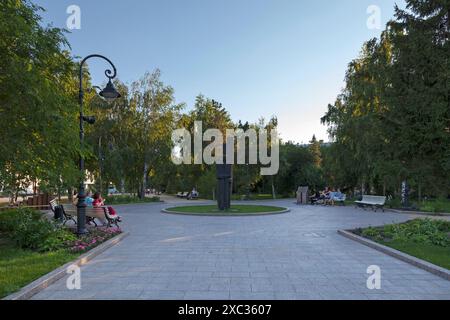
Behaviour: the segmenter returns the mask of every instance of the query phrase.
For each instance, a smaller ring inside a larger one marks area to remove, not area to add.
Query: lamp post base
[[[77,233],[79,236],[84,235],[88,233],[88,231],[86,228],[86,205],[85,200],[84,187],[82,187],[80,192],[78,196],[77,213]]]

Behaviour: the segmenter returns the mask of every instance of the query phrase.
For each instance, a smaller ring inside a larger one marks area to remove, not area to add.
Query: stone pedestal
[[[217,178],[217,201],[219,210],[223,211],[231,209],[231,187],[232,169],[232,165],[226,163],[226,145],[223,145],[224,164],[216,164]]]
[[[299,187],[297,191],[297,204],[307,204],[308,202],[308,195],[309,187]]]

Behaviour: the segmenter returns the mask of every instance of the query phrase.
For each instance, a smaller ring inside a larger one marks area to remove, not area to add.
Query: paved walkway
[[[170,204],[151,204],[123,206],[119,208],[125,219],[124,228],[132,233],[124,241],[99,256],[82,268],[82,290],[68,291],[65,285],[66,279],[62,279],[37,295],[35,299],[358,299],[450,299],[450,282],[338,235],[337,230],[409,220],[408,214],[374,213],[348,207],[295,206],[291,200],[266,202],[291,207],[293,212],[282,215],[255,217],[200,217],[169,215],[164,214],[159,211]],[[368,290],[366,284],[367,276],[366,271],[369,265],[380,265],[382,273],[382,290]]]

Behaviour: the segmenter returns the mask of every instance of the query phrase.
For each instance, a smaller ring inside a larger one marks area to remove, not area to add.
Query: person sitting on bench
[[[320,199],[321,195],[319,191],[316,191],[314,195],[310,197],[310,201],[312,205],[316,204]]]
[[[188,200],[195,199],[197,199],[199,194],[198,193],[198,192],[195,187],[194,187],[192,191],[191,191],[187,197]]]
[[[104,200],[101,196],[101,194],[97,192],[96,194],[95,192],[93,199],[94,199],[93,203],[93,207],[105,207]],[[117,214],[116,210],[113,207],[107,206],[109,213],[112,217],[118,217],[116,221],[121,222],[121,217],[117,215]],[[105,224],[105,223],[103,220],[102,222]]]
[[[85,202],[88,207],[93,207],[94,198],[93,200],[92,195],[92,193],[89,191],[86,195]]]

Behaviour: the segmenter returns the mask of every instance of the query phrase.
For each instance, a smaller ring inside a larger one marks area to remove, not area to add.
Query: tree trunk
[[[143,176],[142,180],[141,191],[139,197],[139,198],[144,200],[147,187],[147,182],[148,164],[146,160],[145,159],[144,165]]]
[[[9,198],[9,205],[11,205],[11,207],[14,203],[14,192],[11,192]]]
[[[68,199],[70,203],[73,203],[73,190],[74,189],[70,188],[68,190]]]

